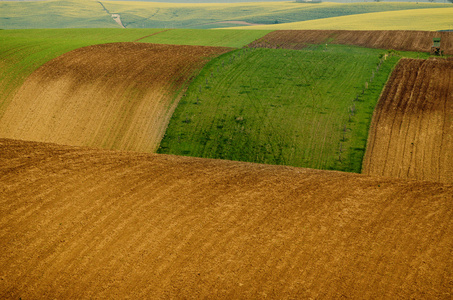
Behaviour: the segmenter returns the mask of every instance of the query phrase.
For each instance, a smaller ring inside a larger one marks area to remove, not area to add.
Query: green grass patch
[[[192,83],[175,111],[158,152],[172,154],[243,161],[355,172],[360,172],[372,113],[381,91],[398,57],[390,56],[384,60],[385,50],[369,49],[349,46],[329,45],[328,49],[316,45],[302,51],[279,49],[243,49],[228,53],[210,62]]]
[[[173,30],[168,30],[141,40],[141,42],[157,43],[162,44],[175,44],[188,45],[211,46],[215,46],[239,48],[244,46],[265,35],[271,31],[253,30],[213,30],[191,29],[175,29]]]

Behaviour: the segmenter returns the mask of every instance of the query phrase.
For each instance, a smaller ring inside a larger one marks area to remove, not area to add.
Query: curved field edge
[[[253,27],[254,29],[265,30],[332,30],[336,29],[347,30],[354,30],[358,28],[365,30],[418,30],[429,31],[452,30],[451,16],[453,15],[453,8],[451,7],[418,9],[365,13],[345,16],[331,17],[305,21],[271,25],[258,25]],[[237,28],[247,29],[247,27],[234,27]]]
[[[64,54],[43,65],[29,77],[17,92],[0,120],[0,136],[25,140],[52,142],[63,144],[147,152],[153,152],[157,147],[164,133],[169,119],[190,77],[208,60],[217,55],[231,50],[231,48],[150,44],[143,43],[112,43],[80,48]]]
[[[67,52],[83,47],[99,44],[121,42],[145,41],[152,36],[163,33],[164,29],[103,29],[95,28],[93,29],[47,29],[15,30],[0,30],[0,37],[0,118],[12,97],[28,76],[34,72],[41,65]],[[173,44],[183,44],[196,38],[198,45],[229,47],[240,47],[249,43],[267,33],[258,31],[247,34],[240,33],[242,44],[238,41],[231,38],[231,34],[237,38],[238,32],[233,30],[226,34],[221,32],[214,32],[207,34],[200,34],[200,32],[186,32],[172,36],[171,40]]]
[[[0,297],[5,298],[104,298],[128,297],[141,298],[151,295],[155,298],[221,298],[334,298],[347,296],[353,298],[439,298],[452,296],[453,240],[453,186],[437,183],[372,177],[355,174],[277,166],[152,154],[139,154],[0,139],[0,248]]]
[[[36,69],[45,63],[65,53],[82,47],[105,43],[118,42],[130,42],[153,33],[161,31],[158,29],[136,30],[126,31],[119,29],[48,29],[44,30],[1,30],[0,33],[0,100],[0,119],[14,94],[23,83],[27,77],[31,75]]]
[[[453,60],[432,59],[428,60],[402,59],[398,64],[384,90],[380,98],[374,114],[363,169],[364,174],[423,180],[428,180],[453,183]]]
[[[299,51],[280,49],[259,49],[247,48],[222,55],[208,63],[191,85],[175,111],[158,151],[162,153],[244,161],[356,172],[360,172],[373,109],[392,69],[400,57],[389,55],[386,51],[345,46],[330,45],[327,49],[323,46],[315,46]]]

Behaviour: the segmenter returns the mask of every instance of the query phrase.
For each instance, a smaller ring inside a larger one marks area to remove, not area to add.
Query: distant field
[[[364,173],[368,175],[427,180],[448,183],[453,183],[453,60],[425,60],[403,59],[398,64],[383,92],[375,111],[371,128],[367,150],[364,162]]]
[[[254,27],[254,29],[269,30],[293,30],[312,29],[357,30],[424,30],[428,31],[449,30],[453,30],[453,4],[448,7],[440,8],[414,9],[410,10],[391,11],[357,14],[353,15],[333,17],[329,17],[326,19],[321,19],[283,24],[269,25],[262,25]]]
[[[192,84],[173,115],[159,152],[172,154],[308,167],[322,169],[331,169],[360,172],[371,116],[376,102],[397,57],[385,59],[373,82],[369,82],[385,51],[351,47],[329,45],[327,52],[324,45],[299,51],[279,49],[242,50],[224,55],[208,64]]]
[[[375,12],[395,11],[416,9],[449,7],[449,4],[427,3],[393,3],[389,2],[375,3],[334,3],[306,4],[291,2],[258,2],[242,3],[192,4],[120,1],[104,1],[64,0],[60,1],[50,0],[33,2],[0,1],[0,28],[6,29],[21,28],[57,28],[120,27],[112,17],[112,13],[119,15],[123,24],[127,28],[196,28],[200,29],[229,27],[243,25],[223,23],[225,21],[243,21],[255,24],[264,24],[287,23],[361,14]]]
[[[0,28],[7,29],[48,28],[118,28],[119,26],[115,23],[110,15],[104,12],[101,5],[97,1],[75,0],[49,0],[45,1],[0,1]]]
[[[210,58],[230,50],[231,48],[133,43],[110,43],[75,49],[48,62],[32,73],[14,95],[0,120],[0,137],[4,137],[25,140],[53,142],[61,144],[146,152],[154,152],[159,144],[182,91],[187,85],[188,78],[194,74]]]

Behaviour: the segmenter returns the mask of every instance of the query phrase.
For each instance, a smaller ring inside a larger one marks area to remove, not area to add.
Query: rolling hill
[[[156,150],[165,132],[162,147],[212,144],[218,158],[239,159],[247,154],[271,157],[266,163],[287,163],[286,158],[303,158],[314,166],[332,144],[333,169],[346,159],[347,148],[363,153],[372,110],[390,71],[402,56],[425,57],[434,33],[407,31],[277,31],[130,29],[147,26],[204,28],[230,26],[220,21],[291,22],[357,14],[358,18],[374,16],[369,11],[400,10],[393,15],[417,16],[420,24],[424,8],[434,11],[447,5],[414,3],[299,4],[295,3],[188,5],[67,0],[20,3],[0,1],[0,28],[118,26],[119,15],[128,29],[0,30],[0,299],[114,299],[120,298],[188,299],[264,299],[357,298],[374,299],[448,299],[453,297],[453,217],[451,88],[453,77],[451,59],[402,59],[391,76],[374,114],[363,174],[150,153]],[[451,33],[442,33],[443,48],[452,55]],[[175,131],[164,131],[180,97],[182,101],[173,117]],[[243,151],[223,157],[226,147]],[[30,19],[30,15],[43,16],[47,10],[49,18]],[[425,53],[397,53],[401,50],[424,51]],[[313,147],[301,152],[301,142]],[[260,133],[251,135],[251,124]],[[329,131],[333,137],[315,133]],[[207,125],[197,121],[211,118]]]
[[[226,48],[148,44],[144,43],[112,43],[81,48],[74,50],[56,58],[42,66],[29,77],[15,94],[5,111],[0,121],[0,136],[26,140],[53,142],[63,144],[89,146],[104,148],[149,152],[155,151],[164,133],[168,122],[178,102],[178,98],[185,87],[188,79],[208,58],[230,50]]]
[[[163,155],[119,152],[0,139],[0,298],[156,298],[278,298],[282,299],[303,298],[448,298],[452,296],[453,242],[453,186],[439,183],[383,178],[337,172]]]
[[[237,26],[243,26],[244,22],[252,24],[265,24],[288,23],[321,19],[321,23],[327,18],[332,18],[344,16],[358,16],[374,12],[396,12],[393,16],[397,21],[401,16],[399,11],[418,11],[424,8],[435,8],[440,9],[452,6],[448,4],[432,3],[387,2],[377,3],[329,3],[309,4],[290,2],[260,2],[238,3],[165,3],[130,1],[51,0],[31,2],[7,1],[0,1],[0,28],[4,29],[49,28],[119,28],[123,26],[127,28],[197,28],[201,29]],[[431,22],[419,22],[418,26],[425,26],[422,30],[431,30]],[[399,29],[397,28],[380,28],[384,29]]]
[[[366,13],[335,17],[323,18],[313,20],[270,25],[262,25],[254,26],[253,29],[268,30],[358,30],[415,30],[430,31],[453,30],[453,22],[451,17],[453,14],[453,7],[438,8],[433,8],[406,10]],[[240,27],[246,29],[248,27]]]

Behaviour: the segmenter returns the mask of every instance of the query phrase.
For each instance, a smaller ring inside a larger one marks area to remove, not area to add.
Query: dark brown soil
[[[292,49],[300,49],[305,47],[309,44],[318,44],[327,43],[353,45],[371,48],[390,49],[406,51],[430,52],[434,37],[441,37],[441,47],[445,54],[453,55],[453,32],[410,31],[359,31],[337,30],[278,30],[268,34],[249,45],[251,47],[281,48]]]
[[[94,298],[117,299],[131,298],[178,299],[198,298],[243,299],[277,298],[281,299],[340,298],[370,299],[450,299],[453,295],[453,186],[439,183],[379,178],[362,175],[287,167],[151,154],[137,154],[0,139],[0,299],[57,299]]]

